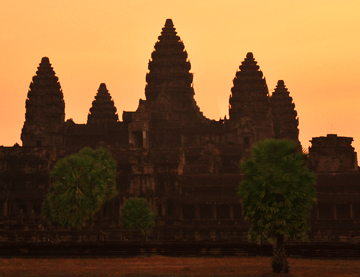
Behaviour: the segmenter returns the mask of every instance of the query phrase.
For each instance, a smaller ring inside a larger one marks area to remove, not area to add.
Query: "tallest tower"
[[[193,79],[193,75],[189,72],[191,65],[187,58],[188,56],[183,43],[175,30],[173,23],[171,19],[167,19],[165,25],[162,29],[161,35],[159,36],[154,48],[155,48],[152,54],[152,60],[150,60],[148,65],[149,73],[147,73],[146,80],[147,84],[145,90],[146,97],[147,101],[151,103],[157,99],[161,93],[172,94],[180,93],[184,95],[194,96],[194,92],[191,86]]]
[[[146,84],[145,91],[146,101],[140,100],[138,109],[132,116],[132,121],[129,125],[129,141],[137,147],[142,147],[160,149],[172,149],[181,147],[185,131],[190,128],[195,130],[197,125],[207,122],[207,120],[200,111],[194,98],[193,75],[190,71],[191,65],[183,43],[178,36],[171,19],[167,19],[160,35],[155,45],[148,64],[149,71],[146,75]]]
[[[146,80],[147,84],[145,88],[146,99],[149,105],[157,108],[158,111],[162,110],[163,114],[166,113],[165,117],[170,119],[181,120],[188,118],[193,119],[201,115],[194,99],[194,90],[192,85],[193,79],[193,74],[189,72],[191,68],[191,65],[183,43],[175,30],[173,23],[171,19],[167,19],[153,51],[148,66],[149,71],[146,76]]]

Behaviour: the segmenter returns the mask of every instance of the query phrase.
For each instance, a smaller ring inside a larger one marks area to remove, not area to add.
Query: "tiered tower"
[[[275,89],[270,99],[273,117],[275,137],[279,139],[283,138],[287,138],[293,140],[298,143],[300,143],[298,137],[299,134],[297,113],[295,109],[295,105],[292,98],[289,93],[288,89],[286,88],[283,80],[279,80]]]
[[[60,84],[57,77],[47,57],[43,57],[36,73],[31,82],[26,101],[26,109],[25,120],[21,135],[23,146],[48,146],[63,145],[63,127],[65,116],[65,105]]]
[[[232,87],[229,102],[229,110],[230,122],[232,126],[236,131],[234,142],[237,144],[242,144],[248,148],[257,141],[274,136],[271,114],[269,95],[266,81],[255,60],[252,53],[249,52],[239,68],[241,70],[236,72],[236,76],[233,81],[234,86]]]
[[[190,62],[187,58],[188,56],[183,43],[175,30],[173,23],[171,19],[167,19],[152,53],[148,66],[149,71],[146,76],[146,83],[145,91],[146,101],[140,101],[138,109],[132,116],[132,120],[129,126],[129,140],[136,148],[141,147],[161,149],[175,149],[181,147],[183,140],[185,130],[190,126],[194,129],[198,129],[198,125],[208,121],[200,111],[194,98],[194,90],[192,85],[193,79],[193,75],[189,72],[191,67]]]
[[[111,96],[108,91],[105,83],[101,83],[99,87],[97,95],[96,94],[95,99],[92,103],[88,117],[87,124],[103,124],[114,123],[118,122],[118,115],[116,112],[117,110],[115,106]]]
[[[193,120],[201,116],[201,115],[194,99],[194,90],[192,86],[193,76],[189,71],[191,67],[190,61],[187,60],[188,55],[180,38],[175,30],[173,23],[171,19],[167,19],[158,40],[155,45],[155,50],[152,54],[152,60],[149,61],[148,67],[149,71],[146,77],[147,84],[145,88],[146,99],[153,112],[157,113],[161,110],[161,117],[166,117],[172,120],[183,120],[189,119]]]

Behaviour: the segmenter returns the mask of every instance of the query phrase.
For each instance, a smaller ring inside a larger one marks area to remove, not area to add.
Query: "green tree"
[[[51,176],[55,182],[51,186],[43,204],[42,213],[45,218],[51,223],[67,227],[78,228],[84,225],[86,221],[91,220],[93,216],[102,206],[107,201],[117,195],[116,183],[115,179],[116,175],[116,162],[108,151],[101,147],[95,150],[87,147],[75,154],[65,157],[57,162],[55,166],[51,172]]]
[[[151,232],[155,225],[155,215],[149,208],[146,199],[133,197],[126,200],[121,210],[121,220],[123,228],[131,230],[141,230],[143,234],[147,235]]]
[[[316,200],[316,192],[314,186],[316,179],[316,175],[308,170],[304,165],[305,155],[298,151],[298,147],[296,143],[290,140],[285,140],[267,139],[256,144],[252,150],[252,157],[244,161],[240,166],[241,171],[245,174],[245,178],[240,184],[238,188],[238,194],[241,198],[244,220],[250,223],[249,236],[249,240],[259,243],[264,242],[269,242],[273,244],[273,253],[272,268],[275,273],[288,272],[288,266],[284,244],[284,240],[289,239],[293,239],[306,240],[310,229],[309,222],[309,218],[312,207]]]

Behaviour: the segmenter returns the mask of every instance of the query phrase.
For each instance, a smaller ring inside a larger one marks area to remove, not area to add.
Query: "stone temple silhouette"
[[[267,138],[288,138],[298,143],[300,150],[298,119],[293,100],[283,80],[279,80],[271,96],[262,72],[252,53],[247,53],[235,75],[229,97],[229,117],[217,121],[206,118],[200,110],[194,98],[193,76],[185,47],[175,29],[171,19],[167,19],[153,51],[146,76],[145,100],[140,99],[137,111],[124,111],[120,120],[113,100],[105,83],[100,84],[89,112],[86,124],[77,124],[71,119],[65,121],[65,102],[60,83],[47,57],[43,57],[27,93],[25,121],[21,133],[22,146],[0,147],[0,220],[8,229],[21,228],[15,226],[25,226],[29,229],[44,223],[41,217],[41,205],[51,182],[49,173],[56,161],[87,146],[95,147],[105,146],[117,160],[117,184],[120,194],[104,206],[95,219],[95,229],[121,229],[120,209],[125,199],[133,196],[146,198],[151,208],[157,215],[157,226],[155,232],[160,240],[176,239],[180,240],[223,239],[237,239],[246,237],[247,225],[243,222],[240,204],[236,189],[242,177],[238,170],[239,162],[250,155],[252,144]],[[309,153],[309,167],[318,173],[317,191],[319,199],[311,217],[312,239],[328,238],[342,240],[360,240],[360,232],[356,226],[360,219],[360,174],[358,168],[356,154],[351,144],[353,138],[331,135],[313,138]]]

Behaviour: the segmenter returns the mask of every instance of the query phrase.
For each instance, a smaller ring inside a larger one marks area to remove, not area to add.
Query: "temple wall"
[[[223,173],[223,167],[229,168],[227,162],[220,162],[218,173],[211,173],[211,162],[200,163],[202,151],[197,152],[189,151],[184,157],[189,159],[180,175],[178,169],[181,159],[180,151],[166,151],[126,150],[118,148],[111,148],[118,163],[118,172],[117,183],[119,195],[105,205],[94,219],[94,230],[102,230],[121,229],[120,212],[124,200],[134,196],[146,198],[151,208],[158,215],[156,232],[159,240],[228,240],[246,238],[247,224],[242,221],[240,201],[235,191],[242,177],[237,172]],[[57,159],[64,155],[65,151],[48,148],[0,147],[0,187],[4,192],[0,200],[0,222],[6,230],[38,230],[42,228],[50,228],[42,219],[40,214],[42,201],[49,186],[49,171]],[[328,172],[318,174],[318,180],[316,185],[318,201],[311,216],[311,240],[351,241],[359,236],[357,225],[360,221],[360,172]],[[232,156],[220,155],[221,161]],[[223,148],[223,154],[228,153]],[[239,157],[233,153],[233,158]]]

